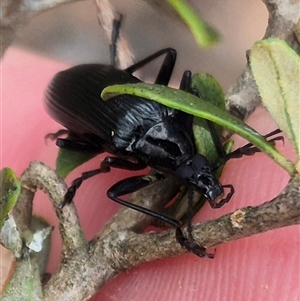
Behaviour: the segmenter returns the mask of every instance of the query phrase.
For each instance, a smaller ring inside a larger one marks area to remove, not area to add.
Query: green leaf
[[[56,170],[59,175],[63,178],[64,178],[73,170],[84,163],[96,156],[99,153],[89,153],[81,152],[60,148],[59,151],[56,162]]]
[[[200,98],[210,103],[224,111],[225,111],[225,97],[222,89],[220,85],[216,79],[212,76],[210,74],[204,73],[197,73],[192,76],[191,88],[195,88],[201,93]]]
[[[271,157],[276,162],[281,166],[290,174],[295,174],[295,168],[293,163],[282,155],[263,137],[256,131],[237,118],[209,103],[204,101],[199,101],[199,98],[188,93],[180,90],[158,85],[141,83],[136,84],[118,85],[106,87],[101,93],[101,97],[105,100],[119,94],[125,94],[134,95],[152,100],[173,108],[201,118],[207,119],[240,135]]]
[[[89,160],[99,154],[99,152],[87,152],[67,149],[65,148],[59,148],[58,157],[57,155],[56,164],[56,172],[63,178],[65,178],[70,172],[76,168]],[[65,134],[66,130],[62,130],[63,133],[58,132],[54,134],[49,135],[49,138],[53,140]],[[72,133],[68,133],[67,138],[67,140],[72,141],[77,141],[78,137]]]
[[[206,73],[200,73],[198,74],[194,74],[192,78],[191,87],[192,89],[196,89],[200,94],[201,100],[207,101],[225,112],[225,99],[224,94],[221,87],[215,79],[210,75]],[[208,126],[207,120],[202,118],[195,118],[193,125],[193,131],[197,152],[205,156],[208,160],[212,164],[217,161],[218,157],[218,152],[216,151],[214,142],[211,135],[211,132]],[[215,125],[216,132],[221,139],[222,128],[223,127]]]
[[[0,179],[1,183],[0,190],[0,194],[1,198],[0,203],[0,231],[9,213],[16,203],[20,194],[21,190],[21,184],[13,170],[9,168],[3,168],[0,173]]]
[[[196,14],[194,9],[189,6],[185,1],[181,0],[166,0],[175,10],[177,13],[187,25],[194,36],[196,41],[200,47],[208,47],[216,43],[220,40],[220,36],[218,32],[208,24],[204,21]]]
[[[251,51],[250,59],[252,72],[264,104],[280,128],[287,136],[293,145],[297,155],[298,165],[297,171],[300,172],[300,89],[299,85],[300,81],[300,59],[298,55],[285,41],[278,39],[267,39],[255,43]]]

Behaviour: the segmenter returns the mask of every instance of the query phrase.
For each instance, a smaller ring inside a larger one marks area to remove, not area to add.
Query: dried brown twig
[[[120,13],[116,12],[108,0],[95,0],[95,4],[96,6],[98,19],[101,25],[104,30],[109,41],[110,46],[115,42],[112,39],[114,28],[114,20],[120,20],[121,22],[122,16]],[[133,55],[131,52],[127,42],[121,31],[116,40],[116,52],[117,50],[116,57],[117,61],[116,62],[116,66],[121,69],[124,69],[129,66],[133,64]]]

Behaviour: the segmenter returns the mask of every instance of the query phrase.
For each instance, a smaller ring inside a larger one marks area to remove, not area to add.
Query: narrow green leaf
[[[183,20],[187,25],[194,36],[196,41],[200,47],[208,47],[216,43],[220,40],[220,36],[218,32],[208,24],[200,18],[190,6],[183,0],[166,0],[175,10],[177,13]]]
[[[56,170],[59,175],[63,178],[64,178],[73,170],[84,163],[88,161],[97,155],[97,153],[87,153],[64,149],[59,149],[59,152],[56,161]]]
[[[294,174],[295,170],[294,164],[278,152],[273,145],[267,142],[265,138],[260,135],[257,131],[250,127],[240,120],[231,115],[227,112],[220,109],[211,104],[204,101],[199,101],[199,98],[190,94],[180,90],[158,85],[141,83],[133,84],[109,86],[102,91],[101,97],[105,100],[116,95],[125,94],[134,95],[158,102],[165,105],[185,112],[201,118],[207,119],[238,134],[243,137],[268,155],[287,171],[290,174]]]
[[[95,152],[83,152],[72,150],[61,148],[60,147],[56,161],[56,170],[59,175],[63,178],[64,178],[73,170],[84,163],[88,161],[99,153]],[[70,133],[69,133],[67,137],[68,140],[75,140],[75,141],[79,138]]]
[[[293,145],[297,155],[298,163],[300,159],[300,74],[300,58],[296,52],[284,41],[279,39],[267,39],[255,43],[251,51],[250,59],[252,72],[254,77],[264,104],[280,128],[287,136]]]
[[[21,191],[21,184],[13,170],[9,168],[3,168],[0,173],[0,179],[1,183],[0,190],[0,194],[1,198],[0,203],[0,231],[9,213],[16,203],[18,199],[19,195]]]

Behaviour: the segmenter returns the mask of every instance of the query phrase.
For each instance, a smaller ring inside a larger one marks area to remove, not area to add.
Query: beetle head
[[[218,208],[228,202],[232,195],[234,191],[232,185],[228,185],[222,186],[218,180],[214,176],[210,167],[208,160],[204,156],[197,154],[181,163],[176,170],[176,175],[180,178],[186,181],[187,183],[192,185],[197,192],[201,194],[206,198],[207,198],[212,208]],[[224,187],[229,187],[230,191],[225,198],[218,202],[217,201],[224,193]]]

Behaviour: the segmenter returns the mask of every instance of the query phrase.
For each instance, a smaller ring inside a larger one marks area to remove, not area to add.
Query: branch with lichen
[[[69,300],[74,295],[80,300],[86,300],[96,292],[95,288],[100,288],[108,281],[125,269],[129,269],[142,263],[182,254],[188,252],[176,242],[174,230],[170,229],[159,233],[152,233],[141,234],[152,219],[128,208],[122,208],[98,234],[88,243],[83,236],[76,210],[73,203],[62,210],[58,208],[66,190],[66,186],[62,179],[50,168],[39,162],[32,162],[28,168],[21,177],[21,182],[23,187],[22,196],[23,202],[32,203],[34,195],[32,192],[39,188],[49,195],[59,221],[59,228],[63,246],[62,255],[62,263],[57,271],[43,287],[44,300]],[[295,176],[279,196],[270,201],[264,203],[259,206],[242,208],[211,221],[193,225],[193,234],[198,243],[210,248],[223,243],[275,229],[300,223],[300,180],[299,176]],[[130,201],[156,210],[168,201],[171,196],[177,192],[176,185],[172,185],[175,179],[167,178],[164,183],[147,188],[134,194]],[[174,189],[165,190],[166,185]],[[78,262],[85,263],[78,266]]]

